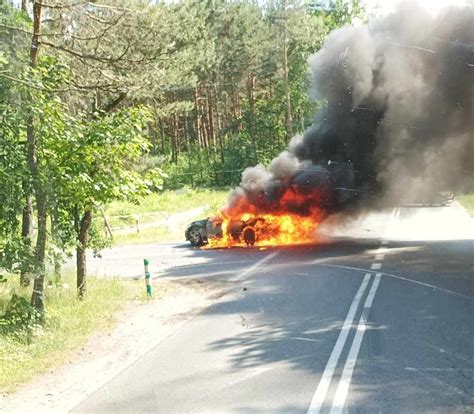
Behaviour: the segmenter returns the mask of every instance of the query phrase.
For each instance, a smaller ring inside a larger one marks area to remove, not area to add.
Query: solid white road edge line
[[[360,318],[356,333],[345,364],[342,375],[335,394],[332,407],[331,414],[342,414],[349,389],[353,372],[357,359],[365,332],[367,328],[366,322],[374,299],[375,294],[379,285],[382,274],[377,272],[365,302],[362,314]]]
[[[251,274],[257,269],[261,266],[268,261],[272,259],[280,253],[278,252],[273,252],[257,262],[253,265],[246,269],[241,273],[230,279],[230,280],[234,281],[238,281],[243,279]]]
[[[313,397],[309,408],[306,414],[318,414],[320,411],[323,404],[336,367],[345,344],[359,304],[365,292],[372,274],[367,272],[353,300],[344,322],[337,340],[326,366],[323,374]]]

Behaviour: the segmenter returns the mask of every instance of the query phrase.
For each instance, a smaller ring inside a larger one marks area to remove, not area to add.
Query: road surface
[[[146,246],[106,252],[103,259],[92,261],[92,268],[104,274],[122,274],[129,277],[139,276],[143,256],[152,259],[154,277],[216,279],[228,285],[229,293],[186,324],[108,383],[75,407],[74,412],[139,412],[170,413],[205,412],[250,413],[474,413],[474,223],[456,204],[450,207],[424,208],[397,208],[370,215],[343,226],[322,228],[320,242],[310,246],[258,249],[199,250],[180,244]]]

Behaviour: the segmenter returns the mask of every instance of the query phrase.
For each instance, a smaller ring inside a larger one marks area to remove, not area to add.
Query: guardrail
[[[128,225],[117,227],[109,226],[110,231],[118,231],[123,230],[136,229],[137,233],[140,233],[140,228],[147,224],[155,223],[158,224],[162,222],[165,223],[169,220],[169,214],[165,212],[152,212],[148,213],[132,214],[124,215],[110,216],[105,219],[108,221],[115,219],[133,218],[134,224],[132,225]],[[143,222],[141,219],[144,217],[149,217],[151,216],[154,216],[162,218],[159,220],[151,221],[147,221]]]
[[[169,227],[174,227],[184,221],[191,219],[197,215],[202,214],[209,208],[209,205],[205,205],[196,208],[172,214],[165,212],[154,212],[135,214],[119,215],[107,217],[101,209],[105,227],[111,238],[113,238],[113,233],[135,231],[138,233],[144,229],[162,226]],[[124,218],[132,218],[135,222],[131,225],[116,227],[110,226],[109,219],[122,219]],[[161,217],[161,219],[152,221],[144,221],[140,218],[154,216]]]

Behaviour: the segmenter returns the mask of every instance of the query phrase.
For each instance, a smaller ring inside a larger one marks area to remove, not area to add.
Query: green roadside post
[[[148,298],[152,298],[153,289],[152,286],[151,278],[148,267],[149,265],[149,261],[148,259],[144,259],[145,278],[146,284],[146,288],[147,296]]]

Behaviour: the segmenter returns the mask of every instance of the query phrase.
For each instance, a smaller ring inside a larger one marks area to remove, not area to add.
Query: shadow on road
[[[313,261],[317,259],[329,259],[344,256],[364,256],[369,250],[377,247],[377,240],[370,239],[361,241],[349,240],[335,240],[308,245],[303,245],[261,248],[255,247],[240,247],[221,249],[205,249],[193,248],[186,244],[177,245],[172,248],[178,251],[186,251],[187,256],[191,259],[200,259],[202,263],[171,267],[161,272],[159,276],[176,278],[183,277],[197,277],[222,276],[229,277],[256,263],[272,253],[278,252],[278,263],[294,263],[299,265],[306,261]]]
[[[355,397],[360,405],[374,411],[378,405],[374,401],[382,394],[391,399],[394,407],[410,410],[414,407],[404,405],[407,401],[416,402],[416,394],[429,395],[421,401],[430,405],[415,407],[444,412],[456,412],[472,405],[474,398],[472,387],[474,383],[472,351],[474,300],[474,267],[473,240],[391,242],[387,247],[382,272],[398,275],[408,280],[384,277],[367,323],[368,329],[362,347],[354,382]],[[260,368],[278,373],[278,368],[284,366],[321,376],[352,299],[378,245],[376,240],[353,240],[345,239],[309,246],[297,246],[262,250],[254,249],[195,250],[195,255],[205,255],[209,260],[205,266],[169,269],[168,274],[177,277],[230,277],[273,252],[279,252],[274,261],[266,263],[256,276],[236,283],[241,289],[240,293],[214,304],[203,312],[203,316],[229,316],[242,327],[240,332],[208,343],[208,352],[225,351],[229,356],[233,369]],[[321,268],[315,261],[351,266],[360,270]],[[431,289],[423,282],[443,289]]]

